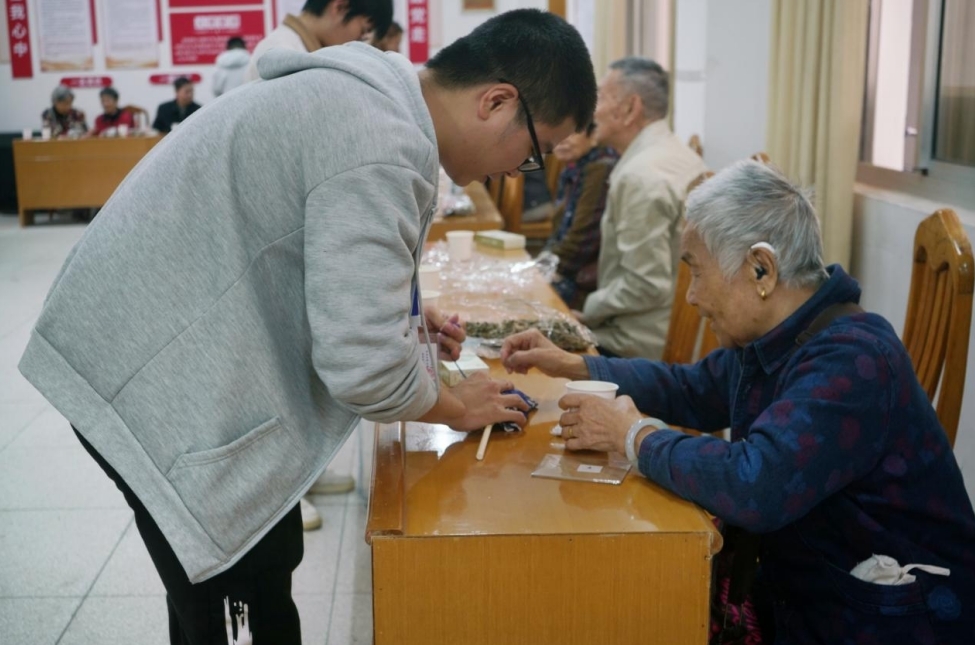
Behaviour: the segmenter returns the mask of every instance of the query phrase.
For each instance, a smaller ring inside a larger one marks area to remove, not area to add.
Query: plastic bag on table
[[[556,309],[525,300],[515,299],[504,299],[485,305],[482,309],[484,315],[476,318],[472,316],[467,320],[466,331],[468,336],[481,339],[481,348],[500,349],[503,339],[513,334],[534,328],[539,330],[557,346],[568,351],[578,352],[585,351],[598,343],[592,331],[568,315]]]

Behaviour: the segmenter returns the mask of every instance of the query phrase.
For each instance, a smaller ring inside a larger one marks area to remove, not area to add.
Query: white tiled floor
[[[0,217],[0,642],[6,645],[98,644],[151,645],[168,643],[164,590],[132,521],[132,514],[118,491],[79,445],[65,420],[21,377],[16,367],[49,286],[71,247],[84,233],[84,225],[58,220],[21,230],[15,217],[4,215]],[[315,645],[337,645],[372,642],[371,552],[363,540],[366,512],[362,490],[345,495],[312,498],[324,519],[323,529],[305,534],[305,555],[294,577],[294,592],[302,623],[303,643]],[[360,441],[356,435],[332,462],[337,470],[358,474]]]

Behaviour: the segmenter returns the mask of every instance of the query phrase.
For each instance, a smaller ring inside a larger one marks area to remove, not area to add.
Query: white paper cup
[[[41,139],[45,141],[51,140],[52,135],[52,131],[50,127],[46,126],[41,128]]]
[[[433,265],[421,265],[418,270],[419,276],[419,284],[422,291],[440,290],[440,268]]]
[[[567,393],[586,394],[593,395],[606,399],[614,399],[619,386],[614,383],[602,381],[589,381],[571,381],[566,384],[565,388]]]
[[[106,129],[104,133],[106,137],[114,137],[118,136],[118,129],[115,127],[111,127]]]
[[[33,130],[29,128],[25,128],[22,133],[22,136],[23,140],[32,140],[33,136]]]
[[[436,307],[440,296],[439,292],[435,290],[426,290],[421,288],[421,292],[423,304],[426,307]]]
[[[129,126],[126,124],[120,124],[117,128],[118,136],[123,137],[127,137],[129,132]]]
[[[448,251],[451,259],[458,261],[464,261],[468,260],[472,257],[474,232],[469,230],[459,230],[455,231],[448,231],[446,234],[448,245]]]

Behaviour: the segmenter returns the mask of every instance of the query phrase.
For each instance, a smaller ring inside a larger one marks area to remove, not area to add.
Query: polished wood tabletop
[[[417,423],[378,425],[366,540],[373,545],[375,643],[706,643],[711,556],[721,548],[721,538],[705,511],[657,486],[632,469],[621,485],[531,477],[545,456],[566,454],[562,441],[549,433],[560,415],[558,403],[567,381],[547,377],[534,370],[525,375],[507,375],[498,360],[488,360],[493,377],[508,379],[540,403],[524,432],[493,431],[483,462],[475,459],[480,432],[468,435],[443,426]],[[530,297],[562,311],[566,310],[540,275],[501,296],[479,295],[480,299]],[[471,316],[471,293],[449,292],[441,296],[440,308]],[[523,252],[479,251],[479,256],[518,266],[528,258]],[[595,465],[607,464],[608,455],[586,451],[571,456]],[[563,612],[571,604],[580,610],[573,620]]]
[[[14,160],[20,225],[25,226],[33,223],[33,211],[78,208],[91,208],[103,206],[129,172],[162,137],[154,135],[129,137],[38,140],[18,140],[13,142]]]
[[[477,231],[503,229],[504,221],[496,205],[491,198],[483,184],[479,182],[473,182],[464,189],[465,193],[471,198],[474,206],[474,213],[467,215],[455,215],[435,218],[431,225],[427,240],[436,241],[445,239],[447,232],[453,230],[472,230]]]

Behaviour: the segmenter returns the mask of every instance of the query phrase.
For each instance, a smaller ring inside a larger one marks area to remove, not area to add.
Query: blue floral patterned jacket
[[[829,279],[802,308],[766,335],[742,349],[715,351],[696,365],[672,365],[639,359],[585,358],[593,378],[620,383],[620,393],[630,395],[642,412],[676,425],[713,432],[730,426],[732,441],[665,430],[650,433],[640,446],[639,467],[646,478],[700,505],[728,523],[762,534],[761,567],[754,591],[772,600],[776,644],[975,644],[975,515],[947,437],[917,380],[907,352],[886,319],[869,313],[839,318],[799,348],[794,341],[828,305],[859,301],[860,286],[838,266],[831,266]],[[873,554],[889,555],[903,564],[931,564],[951,569],[948,577],[912,570],[917,582],[899,586],[884,586],[855,579],[848,571]]]

